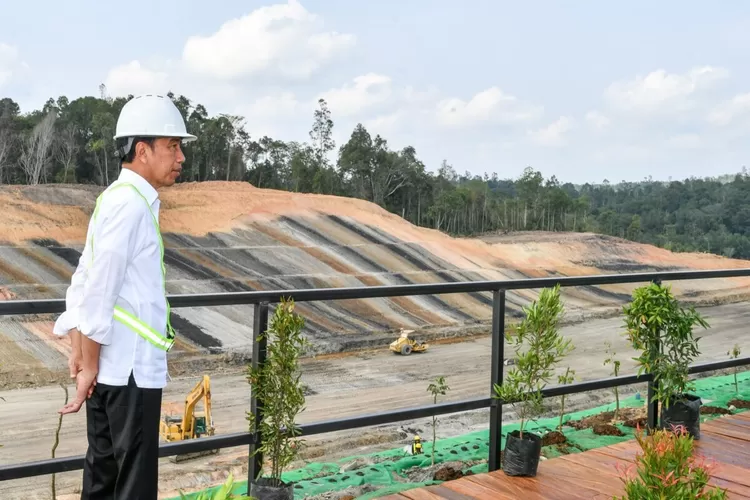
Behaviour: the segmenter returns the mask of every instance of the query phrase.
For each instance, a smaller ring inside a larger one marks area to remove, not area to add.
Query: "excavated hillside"
[[[597,235],[529,233],[457,240],[437,231],[417,227],[375,205],[361,200],[258,189],[246,183],[211,182],[181,184],[162,192],[161,225],[165,244],[169,294],[253,290],[386,285],[592,274],[654,270],[707,269],[747,267],[749,262],[702,254],[676,254],[650,246]],[[88,221],[101,188],[73,185],[0,187],[0,240],[0,299],[62,298],[83,247]],[[491,316],[491,295],[475,293],[420,297],[339,301],[300,304],[308,335],[317,352],[336,352],[369,345],[382,346],[399,327],[455,335],[487,330],[486,322]],[[0,318],[0,383],[11,383],[10,373],[29,373],[28,378],[43,380],[65,369],[67,343],[54,338],[51,332],[53,316]],[[172,322],[180,338],[176,355],[202,356],[211,352],[249,353],[253,312],[250,306],[175,309]],[[629,297],[634,285],[565,288],[564,297],[569,315],[576,318],[616,311]],[[750,278],[673,283],[680,297],[703,301],[729,301],[744,297],[750,290]],[[508,292],[508,314],[516,316],[538,291]]]

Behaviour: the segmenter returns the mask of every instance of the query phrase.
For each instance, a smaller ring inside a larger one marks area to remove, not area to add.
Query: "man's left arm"
[[[100,346],[111,344],[115,305],[125,278],[127,267],[135,252],[137,245],[137,230],[143,220],[143,213],[135,203],[143,201],[119,192],[102,200],[94,232],[92,252],[93,258],[84,287],[78,311],[81,350],[82,356],[82,370],[78,373],[76,397],[60,413],[77,412],[90,394],[98,374]]]

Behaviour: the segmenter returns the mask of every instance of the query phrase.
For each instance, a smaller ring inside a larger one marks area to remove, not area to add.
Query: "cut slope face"
[[[416,227],[373,204],[362,200],[257,189],[246,183],[209,182],[197,184],[181,184],[163,191],[160,219],[166,250],[168,289],[170,294],[329,287],[352,287],[609,273],[654,270],[750,267],[750,262],[703,254],[680,254],[606,237],[582,234],[562,235],[531,233],[516,237],[489,236],[482,239],[455,239],[433,230]],[[100,188],[68,186],[0,187],[0,234],[5,241],[0,248],[0,290],[5,298],[63,298],[84,243],[88,221]],[[420,297],[337,301],[300,304],[309,337],[321,352],[343,350],[369,336],[381,347],[384,339],[372,333],[404,328],[455,326],[491,318],[491,294],[476,293]],[[248,350],[252,321],[252,306],[175,309],[173,322],[180,339],[177,351]],[[40,369],[65,369],[64,347],[51,336],[52,318],[0,319],[1,368],[7,360],[21,360]],[[622,305],[636,285],[569,288],[563,292],[567,310],[575,315],[593,314]],[[749,278],[674,283],[674,289],[681,297],[721,298],[748,293]],[[515,315],[538,291],[508,292],[507,312]]]

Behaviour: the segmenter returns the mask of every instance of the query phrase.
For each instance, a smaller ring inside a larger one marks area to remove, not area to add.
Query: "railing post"
[[[649,429],[649,433],[653,433],[658,427],[658,401],[652,401],[655,394],[655,389],[658,383],[650,380],[647,387],[647,426]],[[660,286],[662,282],[660,278],[656,278],[653,283]],[[657,339],[656,349],[660,351],[660,346]]]
[[[260,435],[258,431],[262,420],[263,402],[256,397],[256,393],[252,391],[250,404],[251,412],[255,419],[255,431],[253,435],[253,441],[249,446],[248,479],[247,494],[249,497],[250,491],[250,485],[253,480],[259,477],[263,468],[263,456],[261,452],[255,453],[256,448],[260,447],[262,444]],[[252,364],[254,370],[265,363],[267,351],[267,342],[265,336],[260,340],[259,335],[267,330],[268,322],[268,303],[262,302],[254,305],[254,314]]]
[[[505,290],[495,290],[493,294],[493,310],[491,340],[491,366],[490,397],[494,396],[494,384],[503,385],[503,374],[505,331]],[[489,451],[488,468],[490,472],[500,469],[500,456],[502,445],[502,401],[493,398],[490,406]]]

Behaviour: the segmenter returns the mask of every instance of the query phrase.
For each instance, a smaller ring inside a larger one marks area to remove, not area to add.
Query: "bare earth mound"
[[[434,230],[417,227],[375,205],[362,200],[257,189],[246,183],[211,182],[181,184],[162,192],[163,208],[160,218],[165,241],[169,294],[250,290],[389,285],[682,269],[747,268],[748,262],[704,254],[679,254],[600,235],[529,233],[483,237],[479,239],[453,238]],[[32,298],[62,298],[83,246],[88,221],[101,188],[74,185],[0,186],[3,215],[0,219],[0,300]],[[479,293],[299,304],[316,352],[333,352],[384,345],[400,327],[443,335],[459,335],[486,332],[491,312],[491,295]],[[51,328],[54,316],[0,318],[0,384],[49,381],[65,370],[66,343],[53,338]],[[176,309],[173,319],[180,341],[172,360],[177,374],[180,370],[180,353],[196,369],[203,369],[197,359],[210,352],[224,352],[244,359],[249,353],[252,319],[251,306]],[[566,288],[564,300],[572,319],[615,312],[628,299],[634,285]],[[681,297],[710,302],[736,300],[749,292],[750,278],[674,283],[674,289]],[[534,290],[508,293],[508,313],[515,316],[537,294]]]

